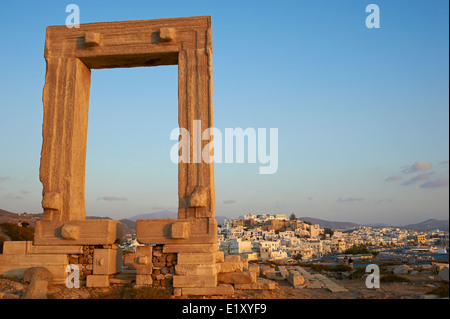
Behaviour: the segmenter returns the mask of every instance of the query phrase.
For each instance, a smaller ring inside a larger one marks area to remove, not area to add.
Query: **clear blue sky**
[[[213,23],[213,43],[214,125],[223,132],[225,128],[279,128],[279,170],[274,175],[259,175],[258,164],[215,164],[216,215],[235,217],[247,213],[285,213],[334,220],[364,223],[381,222],[401,225],[422,221],[429,218],[448,219],[449,211],[448,179],[449,175],[449,32],[448,1],[324,0],[287,1],[209,1],[19,1],[0,4],[0,208],[15,212],[42,212],[39,173],[43,115],[42,98],[45,72],[44,47],[46,26],[66,24],[66,5],[73,3],[79,5],[81,23],[210,15]],[[103,70],[92,70],[86,177],[86,215],[107,216],[118,219],[166,210],[177,211],[177,165],[170,161],[169,152],[174,143],[169,138],[171,130],[177,126],[177,66]],[[379,5],[381,28],[367,29],[365,7],[371,3]]]

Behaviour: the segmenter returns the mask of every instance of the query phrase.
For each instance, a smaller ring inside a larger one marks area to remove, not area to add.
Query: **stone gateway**
[[[85,169],[91,69],[122,68],[167,65],[178,65],[178,121],[180,130],[194,131],[193,123],[198,123],[205,128],[213,128],[212,85],[212,35],[211,16],[81,24],[78,29],[64,26],[51,26],[47,28],[44,56],[47,64],[43,94],[43,141],[41,154],[40,177],[43,187],[42,205],[44,214],[44,220],[37,222],[34,242],[8,242],[0,259],[0,274],[13,273],[21,277],[26,268],[44,265],[51,274],[53,283],[65,284],[68,274],[67,269],[78,268],[80,279],[87,287],[108,287],[114,276],[120,273],[124,264],[121,250],[117,245],[122,236],[122,224],[114,220],[87,220],[85,205]],[[230,294],[234,292],[233,286],[228,284],[218,284],[218,275],[223,267],[224,255],[218,248],[215,212],[214,163],[192,160],[178,163],[178,219],[141,219],[136,222],[137,239],[141,245],[137,247],[136,254],[126,258],[135,270],[136,287],[152,285],[172,288],[175,295]],[[213,135],[202,141],[201,149],[213,150]]]

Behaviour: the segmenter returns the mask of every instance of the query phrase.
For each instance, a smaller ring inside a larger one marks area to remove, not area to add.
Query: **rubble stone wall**
[[[163,253],[163,245],[158,245],[153,247],[152,257],[153,269],[151,277],[152,277],[154,287],[172,287],[173,283],[173,276],[175,273],[175,266],[177,263],[177,253]]]

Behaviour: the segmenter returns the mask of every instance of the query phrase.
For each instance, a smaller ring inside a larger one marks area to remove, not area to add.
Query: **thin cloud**
[[[9,180],[11,178],[7,176],[0,176],[0,182],[3,181]]]
[[[440,165],[449,165],[449,160],[445,160],[447,161],[443,161],[438,164]]]
[[[421,172],[426,171],[432,168],[432,164],[431,162],[423,161],[418,161],[413,164],[414,165],[409,166],[404,169],[403,168],[403,173],[407,174],[417,172]]]
[[[237,202],[234,200],[225,200],[224,199],[223,204],[227,204],[228,205],[229,204],[233,204]]]
[[[392,199],[388,198],[390,199],[382,200],[378,200],[376,203],[376,205],[380,205],[384,203],[391,203],[392,201]]]
[[[106,196],[102,197],[98,197],[97,200],[97,201],[101,201],[100,200],[112,202],[113,201],[127,201],[128,199],[124,197],[110,196]]]
[[[385,180],[386,182],[395,181],[401,180],[402,178],[398,176],[393,176],[389,177]]]
[[[435,180],[431,181],[428,181],[420,185],[420,188],[437,188],[449,186],[449,179],[447,178],[444,178]]]
[[[8,193],[4,195],[3,194],[2,198],[7,199],[16,199],[20,200],[24,198],[23,197],[16,194],[10,193]]]
[[[345,203],[356,202],[360,202],[366,200],[363,198],[358,198],[351,197],[344,199],[340,198],[336,201],[339,203]]]
[[[418,176],[413,177],[406,181],[402,183],[402,185],[407,186],[415,184],[419,182],[422,182],[428,180],[433,173],[432,172],[430,173],[425,173],[417,175]]]

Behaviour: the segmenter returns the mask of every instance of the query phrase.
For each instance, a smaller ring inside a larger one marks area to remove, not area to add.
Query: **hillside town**
[[[449,233],[438,229],[426,231],[419,231],[405,228],[357,226],[341,229],[321,228],[319,224],[315,224],[297,219],[292,213],[289,217],[285,214],[255,214],[249,213],[234,219],[224,220],[218,228],[219,249],[226,255],[238,255],[243,259],[250,261],[305,262],[341,262],[350,255],[356,261],[371,262],[376,255],[378,261],[401,260],[414,256],[419,256],[419,259],[431,261],[448,259]],[[127,239],[122,242],[122,248],[134,251],[139,244],[134,235],[129,235]]]
[[[381,252],[387,254],[395,252],[400,256],[399,252],[410,252],[447,254],[448,244],[448,233],[437,229],[425,232],[391,227],[383,227],[379,228],[362,226],[343,229],[322,228],[317,224],[312,224],[306,221],[298,220],[293,214],[289,217],[285,214],[254,214],[250,213],[235,219],[225,220],[219,229],[219,240],[220,248],[225,254],[233,255],[237,254],[249,260],[296,260],[304,262],[315,261],[321,261],[345,258],[345,253],[353,252],[353,254],[363,259],[371,259],[373,255]],[[358,247],[365,249],[353,250]]]

